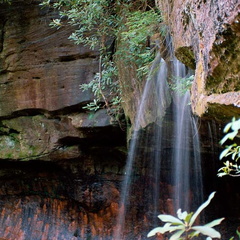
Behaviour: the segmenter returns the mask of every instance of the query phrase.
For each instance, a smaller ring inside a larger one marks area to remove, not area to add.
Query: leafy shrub
[[[151,64],[154,59],[155,55],[154,48],[151,48],[149,41],[149,37],[154,35],[154,33],[158,33],[161,31],[160,26],[160,22],[163,20],[159,11],[155,9],[152,9],[148,11],[139,11],[129,12],[126,21],[124,29],[120,33],[120,40],[125,43],[121,45],[121,47],[116,51],[116,56],[119,57],[127,63],[125,64],[136,64],[137,71],[139,76],[147,75],[149,69],[149,65]]]
[[[208,200],[201,205],[197,210],[195,213],[191,212],[192,213],[182,212],[180,208],[177,212],[177,217],[175,217],[171,215],[162,214],[157,217],[166,224],[162,227],[158,227],[149,232],[147,236],[149,237],[153,236],[158,233],[163,234],[167,233],[167,232],[171,233],[175,232],[174,233],[170,238],[170,240],[181,240],[185,239],[186,240],[191,239],[195,237],[198,237],[200,233],[201,234],[208,236],[208,240],[212,239],[213,238],[221,238],[221,236],[219,232],[212,228],[215,226],[219,225],[222,221],[224,218],[217,219],[209,223],[202,226],[195,226],[193,225],[198,217],[202,210],[208,206],[211,200],[214,196],[216,192],[214,192],[209,195]]]
[[[173,91],[175,91],[180,95],[182,96],[183,95],[189,90],[192,85],[192,83],[194,79],[194,75],[192,75],[188,77],[174,77],[171,82],[170,87]]]
[[[141,0],[118,0],[114,1],[110,0],[63,0],[52,2],[49,0],[42,0],[41,6],[47,6],[52,5],[54,8],[59,10],[59,18],[52,21],[51,26],[58,28],[64,26],[74,26],[76,30],[68,37],[77,44],[83,44],[93,49],[99,49],[100,55],[100,62],[99,71],[93,80],[88,84],[84,84],[79,87],[83,90],[90,89],[94,95],[95,99],[84,108],[95,111],[103,107],[108,108],[110,112],[119,112],[121,105],[121,88],[119,84],[117,76],[118,70],[114,62],[114,58],[120,58],[126,62],[126,65],[132,64],[136,64],[138,70],[139,76],[144,76],[148,71],[148,67],[154,57],[154,52],[147,43],[150,36],[159,31],[159,24],[161,20],[161,14],[154,6],[153,1]],[[116,42],[114,49],[110,51],[109,46],[109,41]],[[119,44],[119,42],[124,42],[124,44]],[[108,95],[107,90],[110,91]]]
[[[219,157],[221,161],[224,157],[231,157],[229,161],[224,162],[224,167],[221,168],[217,171],[219,171],[218,176],[221,177],[227,175],[235,177],[239,177],[240,175],[240,166],[238,162],[238,161],[240,157],[240,147],[237,143],[233,143],[230,145],[226,145],[224,150],[221,153]],[[237,119],[233,118],[232,121],[225,126],[224,131],[225,135],[220,142],[221,146],[222,145],[228,140],[232,140],[233,141],[236,137],[240,137],[239,135],[240,123],[240,119],[236,120]]]

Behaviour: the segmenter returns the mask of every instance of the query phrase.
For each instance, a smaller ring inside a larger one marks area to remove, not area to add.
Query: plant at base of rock
[[[170,88],[174,91],[175,91],[182,96],[183,95],[189,90],[191,86],[194,79],[194,75],[192,75],[188,77],[174,77],[171,79],[172,83],[170,84]]]
[[[173,233],[169,240],[187,240],[192,239],[200,234],[207,236],[207,240],[209,240],[213,238],[221,238],[221,236],[219,232],[212,228],[215,226],[219,225],[222,221],[224,218],[217,219],[209,223],[202,226],[193,226],[194,223],[197,218],[202,210],[208,206],[211,200],[214,196],[216,192],[214,192],[209,195],[208,200],[201,205],[197,210],[195,213],[191,212],[192,213],[182,212],[180,208],[177,212],[177,214],[178,218],[171,215],[168,215],[162,214],[157,217],[162,221],[167,223],[162,227],[158,227],[154,229],[148,233],[147,237],[151,237],[158,233],[163,234],[168,233],[166,232]]]
[[[231,159],[225,162],[224,163],[224,167],[221,168],[217,171],[220,173],[216,174],[220,177],[227,175],[235,177],[239,177],[240,175],[240,166],[238,163],[238,161],[240,157],[240,147],[238,144],[234,143],[230,145],[227,145],[220,155],[219,158],[221,160],[225,157],[231,156]],[[225,135],[220,142],[221,146],[222,145],[228,140],[232,140],[236,137],[240,137],[239,133],[240,127],[240,119],[236,120],[237,119],[233,118],[232,121],[225,126],[224,131]],[[228,131],[231,130],[230,132]]]

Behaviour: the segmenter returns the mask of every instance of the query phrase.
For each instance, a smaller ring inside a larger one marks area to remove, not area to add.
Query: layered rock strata
[[[122,172],[126,154],[125,133],[112,119],[104,109],[94,112],[88,112],[82,108],[94,98],[91,92],[80,90],[79,84],[86,83],[92,80],[99,67],[98,58],[99,53],[81,45],[76,45],[67,38],[73,30],[69,27],[58,29],[48,26],[52,19],[56,18],[58,13],[51,8],[43,8],[39,6],[40,1],[19,1],[12,1],[11,5],[1,4],[0,13],[0,166],[0,180],[1,184],[0,195],[0,239],[85,239],[90,236],[103,236],[106,240],[112,231],[117,212],[119,196],[119,176]]]

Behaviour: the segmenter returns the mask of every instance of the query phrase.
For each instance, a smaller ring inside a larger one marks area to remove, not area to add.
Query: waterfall
[[[126,165],[124,177],[121,190],[120,208],[113,240],[147,239],[147,232],[160,224],[157,215],[164,212],[165,213],[174,214],[173,210],[175,210],[179,207],[186,210],[195,203],[196,196],[202,191],[201,182],[201,172],[199,152],[199,142],[196,123],[191,113],[189,92],[183,95],[176,93],[172,93],[168,85],[167,80],[172,73],[176,76],[183,77],[187,74],[184,65],[175,60],[171,62],[170,67],[158,54],[152,66],[152,67],[144,89],[135,122]]]
[[[132,191],[131,186],[135,169],[133,169],[136,159],[142,153],[143,162],[149,158],[153,159],[151,168],[155,181],[155,189],[153,190],[155,197],[151,197],[154,202],[154,206],[157,206],[156,199],[158,199],[159,191],[157,186],[159,181],[160,167],[159,161],[160,159],[158,150],[154,151],[154,156],[150,156],[151,153],[140,148],[143,146],[148,146],[157,142],[161,141],[161,128],[154,128],[154,138],[153,140],[151,134],[141,132],[140,129],[146,127],[149,123],[160,122],[165,114],[166,109],[170,104],[170,94],[166,83],[167,75],[167,69],[165,61],[158,55],[153,64],[148,78],[145,85],[134,126],[134,129],[127,160],[127,164],[125,170],[125,177],[122,186],[120,203],[121,209],[117,221],[117,226],[114,235],[114,240],[126,239],[123,235],[127,209],[126,208],[129,202],[130,191]],[[157,208],[153,210],[157,213]],[[163,79],[163,81],[159,80]]]
[[[184,81],[184,77],[188,76],[185,65],[174,58],[173,65],[173,69],[176,82],[174,83],[178,85],[177,91],[173,92],[174,105],[173,107],[174,129],[172,160],[172,175],[174,186],[176,186],[175,192],[173,197],[175,210],[181,208],[182,210],[193,211],[192,207],[198,206],[202,201],[203,194],[200,159],[200,146],[196,121],[192,115],[190,103],[190,93],[188,90],[184,92],[184,84],[179,81]],[[191,190],[196,190],[193,192],[189,191]]]

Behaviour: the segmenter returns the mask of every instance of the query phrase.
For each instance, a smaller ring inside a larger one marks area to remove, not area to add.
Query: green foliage
[[[230,157],[230,159],[225,162],[224,161],[224,166],[218,170],[218,176],[221,177],[227,175],[233,176],[236,177],[240,176],[240,166],[238,162],[238,161],[240,157],[240,147],[237,143],[233,143],[230,145],[226,145],[224,150],[221,153],[219,157],[221,161],[224,157]],[[232,121],[225,126],[224,131],[225,135],[220,142],[221,146],[222,145],[228,140],[234,140],[236,136],[237,137],[240,137],[239,135],[240,123],[240,119],[236,120],[237,119],[233,118]]]
[[[239,240],[240,238],[240,231],[239,233],[240,228],[240,226],[236,231],[236,233],[238,237]]]
[[[103,107],[108,109],[108,113],[116,119],[118,119],[118,116],[121,112],[121,102],[122,104],[121,91],[117,79],[117,69],[114,63],[106,57],[102,62],[100,57],[100,71],[95,75],[94,79],[87,84],[80,85],[80,89],[85,91],[90,89],[94,95],[94,100],[82,108],[92,111],[96,111]]]
[[[171,85],[170,83],[170,88],[174,91],[175,91],[180,95],[184,95],[190,88],[194,79],[194,75],[190,75],[192,76],[182,78],[180,77],[176,77],[172,78]]]
[[[129,12],[127,16],[125,27],[120,33],[120,38],[123,43],[116,53],[117,57],[125,61],[126,64],[136,64],[137,71],[139,76],[147,75],[149,69],[149,65],[151,64],[154,59],[155,55],[154,48],[150,47],[149,39],[148,38],[156,33],[160,33],[160,23],[162,19],[159,11],[155,9],[152,9],[148,11],[140,11],[140,10],[133,12]]]
[[[240,232],[238,230],[240,227],[238,227],[238,229],[236,231],[237,236],[238,240],[240,240]],[[234,240],[236,238],[232,237],[228,240]]]
[[[106,39],[106,35],[112,36],[115,28],[116,28],[116,19],[112,14],[112,10],[110,5],[110,1],[106,0],[98,0],[94,1],[90,0],[84,0],[78,1],[67,0],[63,1],[60,1],[53,4],[54,8],[63,9],[60,13],[60,19],[56,19],[52,22],[52,26],[56,26],[58,27],[65,23],[60,21],[65,18],[64,17],[68,19],[66,24],[78,27],[71,35],[68,39],[74,40],[78,44],[82,44],[90,46],[92,49],[100,46],[100,44],[102,48],[105,44]]]
[[[202,234],[208,236],[208,240],[212,239],[213,238],[221,238],[221,236],[219,232],[212,228],[220,224],[224,218],[217,219],[213,221],[202,226],[195,226],[193,225],[195,222],[197,218],[202,211],[204,209],[208,206],[211,200],[214,196],[216,192],[214,192],[209,195],[208,200],[201,205],[197,210],[195,213],[191,212],[192,213],[182,212],[180,208],[177,212],[177,214],[178,218],[171,215],[168,215],[162,214],[157,217],[166,224],[162,227],[158,227],[154,229],[148,233],[147,237],[151,237],[158,233],[163,234],[168,233],[166,232],[173,233],[170,238],[170,240],[174,240],[193,239],[194,237],[198,237],[199,234]]]
[[[51,0],[43,0],[41,4],[43,6],[52,5],[54,8],[59,10],[59,18],[52,21],[51,26],[59,28],[65,26],[74,26],[76,30],[68,37],[77,44],[82,44],[94,49],[99,49],[100,55],[100,61],[99,72],[91,82],[80,86],[83,91],[90,89],[94,95],[94,101],[90,103],[84,108],[95,111],[103,107],[108,108],[111,113],[120,111],[121,101],[121,91],[117,77],[118,70],[114,62],[115,59],[121,59],[128,65],[135,64],[140,77],[147,73],[149,64],[151,63],[154,57],[154,50],[149,47],[149,38],[155,33],[159,33],[159,24],[161,20],[160,12],[154,8],[152,1],[142,0],[94,0],[62,0],[51,3]],[[109,42],[116,42],[118,47],[110,51],[109,46]]]

